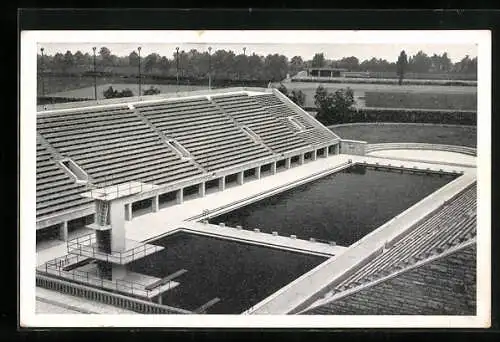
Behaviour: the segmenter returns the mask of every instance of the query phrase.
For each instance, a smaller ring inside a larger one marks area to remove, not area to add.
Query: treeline
[[[327,60],[323,53],[316,53],[312,60],[304,60],[299,55],[289,59],[283,55],[278,54],[258,55],[254,53],[249,55],[223,50],[217,50],[211,53],[199,51],[193,49],[189,51],[179,50],[178,54],[174,51],[171,57],[164,56],[154,53],[141,57],[140,61],[142,74],[146,76],[177,77],[177,69],[181,78],[197,79],[206,78],[210,70],[213,78],[218,79],[281,81],[289,74],[291,76],[302,70],[312,67],[323,67],[344,68],[350,71],[396,72],[396,63],[381,59],[373,58],[369,60],[360,61],[354,56],[343,58],[339,60]],[[94,69],[94,53],[78,51],[74,52],[68,50],[64,53],[57,53],[53,55],[38,54],[38,70],[51,74],[92,74]],[[447,54],[427,56],[424,52],[420,52],[408,59],[408,72],[424,73],[477,73],[477,59],[466,56],[460,61],[456,63],[452,63]],[[128,76],[137,75],[139,64],[139,54],[134,50],[127,56],[115,56],[108,47],[100,47],[96,52],[96,73]]]
[[[477,74],[477,57],[471,58],[467,55],[458,62],[453,63],[445,51],[442,55],[434,54],[430,56],[420,50],[417,54],[408,57],[407,72],[418,73],[454,73]],[[355,56],[345,57],[340,60],[326,60],[323,53],[316,53],[311,62],[313,67],[332,67],[346,69],[350,71],[371,72],[397,72],[397,61],[391,62],[384,59],[380,59],[374,58],[360,62]]]

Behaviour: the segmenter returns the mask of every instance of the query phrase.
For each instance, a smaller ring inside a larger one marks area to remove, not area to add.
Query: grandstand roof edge
[[[158,95],[144,96],[138,100],[137,97],[131,97],[115,99],[110,99],[100,100],[97,104],[94,100],[90,101],[74,102],[56,104],[52,105],[55,109],[40,110],[39,106],[37,106],[37,115],[41,115],[55,113],[64,112],[79,111],[85,109],[122,107],[126,107],[131,104],[150,103],[172,100],[179,100],[189,98],[203,97],[210,96],[227,95],[232,93],[247,92],[251,92],[270,93],[270,89],[266,88],[250,87],[233,87],[231,88],[227,88],[207,90],[198,90],[186,92],[167,93]]]

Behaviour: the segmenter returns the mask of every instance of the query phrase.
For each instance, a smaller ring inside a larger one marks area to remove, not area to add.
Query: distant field
[[[477,147],[477,131],[476,127],[464,126],[450,126],[407,124],[392,124],[388,125],[372,124],[356,124],[347,126],[333,127],[329,128],[343,139],[363,140],[369,143],[413,142],[418,143],[427,143],[456,145],[472,147]]]
[[[299,82],[283,82],[289,91],[296,89],[302,90],[306,95],[305,107],[315,107],[314,100],[314,96],[317,88],[320,84],[329,91],[332,92],[338,89],[350,87],[353,90],[355,98],[359,107],[365,107],[365,92],[404,93],[410,94],[421,93],[448,94],[473,94],[475,97],[477,93],[477,87],[446,86],[414,85],[392,85],[370,84],[345,84],[321,83]],[[279,82],[274,86],[279,87]]]
[[[161,93],[167,93],[176,92],[178,88],[178,90],[182,92],[185,91],[192,91],[196,90],[207,89],[207,86],[197,86],[179,85],[179,88],[175,85],[153,84],[142,84],[141,86],[142,92],[152,86],[160,89]],[[93,84],[92,86],[83,88],[57,92],[50,94],[50,96],[72,98],[85,98],[94,99],[94,89]],[[116,91],[121,91],[127,88],[131,90],[136,97],[138,93],[138,84],[126,84],[114,83],[112,84],[108,83],[104,84],[98,85],[97,89],[97,93],[98,99],[104,99],[103,92],[111,85]]]
[[[366,92],[364,100],[366,107],[388,108],[437,109],[475,110],[477,109],[477,93],[464,93],[460,94],[456,93],[413,93],[409,92],[405,93],[399,92],[378,92]]]

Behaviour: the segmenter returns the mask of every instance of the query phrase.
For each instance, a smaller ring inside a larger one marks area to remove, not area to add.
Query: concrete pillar
[[[198,191],[199,197],[204,197],[205,195],[205,182],[201,182],[203,183],[200,183],[198,187]]]
[[[326,147],[325,148],[325,157],[328,157],[329,155],[329,150],[328,146]]]
[[[244,171],[242,171],[238,173],[237,178],[237,183],[240,185],[244,184]]]
[[[299,163],[300,165],[304,164],[304,161],[305,157],[304,153],[301,153],[299,157]]]
[[[178,204],[182,204],[183,202],[183,188],[182,188],[178,190],[177,189],[176,196],[176,203]]]
[[[125,204],[125,218],[127,221],[131,221],[132,219],[132,203],[127,203],[129,204]]]
[[[157,212],[159,209],[159,197],[158,195],[152,198],[152,210],[153,212]]]
[[[159,295],[158,296],[158,304],[162,305],[162,294],[161,294]]]
[[[261,177],[261,166],[259,166],[255,168],[255,175],[257,179],[260,179]]]
[[[314,161],[317,160],[317,150],[313,150],[315,151],[312,151],[311,159]]]
[[[61,223],[59,229],[59,239],[63,241],[68,241],[68,225],[67,221],[65,221]]]
[[[290,169],[291,167],[291,158],[287,158],[285,161],[285,167],[286,169]]]
[[[219,178],[219,183],[218,181],[219,187],[219,191],[224,191],[225,189],[225,176],[221,176],[223,177]]]
[[[271,166],[271,174],[274,174],[272,175],[276,174],[277,169],[276,166],[277,165],[276,161],[272,163]]]

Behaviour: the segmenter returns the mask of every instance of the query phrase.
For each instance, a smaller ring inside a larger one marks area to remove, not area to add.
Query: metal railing
[[[97,197],[101,198],[105,200],[109,197],[117,198],[123,195],[127,195],[135,193],[139,193],[145,191],[149,191],[157,189],[159,186],[152,184],[139,183],[139,184],[131,182],[113,185],[111,186],[105,186],[105,180],[103,186],[96,188],[92,188],[88,191],[92,197]]]
[[[112,263],[117,263],[122,264],[127,263],[144,256],[164,249],[164,247],[148,244],[143,244],[125,251],[110,251],[109,253],[99,248],[96,244],[96,236],[94,232],[89,234],[85,235],[67,242],[67,253],[93,258]]]
[[[140,313],[145,314],[192,314],[192,312],[178,308],[158,304],[148,301],[105,291],[83,285],[73,283],[60,279],[53,278],[52,276],[41,274],[41,272],[37,272],[36,279],[36,286],[70,295],[76,296],[101,303],[118,307]]]
[[[138,296],[149,299],[160,294],[165,291],[170,290],[173,282],[168,282],[168,287],[166,290],[163,286],[159,286],[153,289],[148,289],[146,288],[148,284],[119,279],[113,280],[104,279],[97,274],[97,269],[93,272],[89,271],[73,270],[65,270],[65,267],[70,263],[71,258],[75,263],[87,259],[79,256],[75,258],[65,256],[65,257],[56,258],[45,263],[37,268],[37,273],[56,276],[66,279],[98,287],[102,289],[114,291],[131,295]]]

